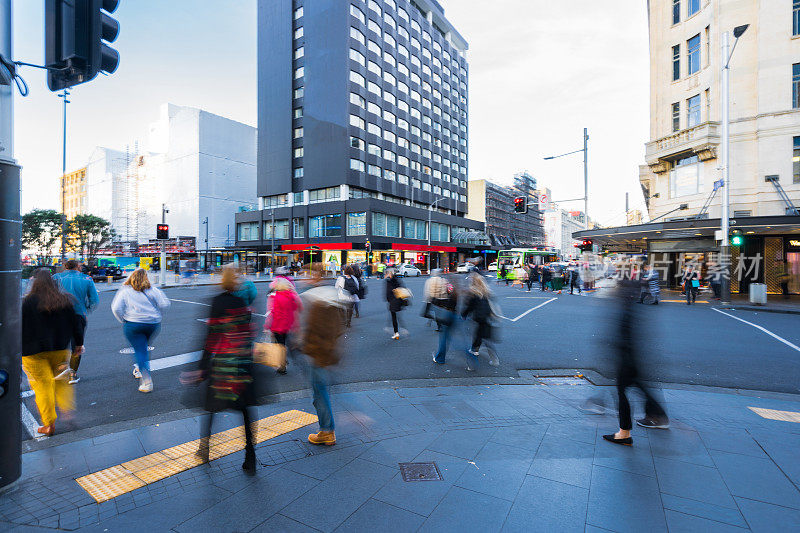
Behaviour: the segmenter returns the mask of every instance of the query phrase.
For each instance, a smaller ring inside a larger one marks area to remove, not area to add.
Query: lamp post
[[[209,229],[209,220],[207,216],[206,216],[203,222],[205,226],[205,252],[204,269],[207,273],[208,267],[208,261],[209,247],[208,243]]]
[[[441,201],[445,199],[443,197],[436,200],[429,205],[428,226],[428,243],[427,266],[428,273],[430,276],[431,268],[431,233],[432,213],[432,209]]]
[[[749,25],[742,25],[734,28],[733,32],[735,40],[732,49],[729,43],[730,36],[728,32],[722,33],[721,58],[722,67],[721,84],[721,96],[722,104],[721,117],[722,127],[721,142],[722,148],[721,159],[723,190],[721,213],[721,228],[722,238],[720,248],[720,265],[722,269],[722,277],[720,287],[722,304],[730,303],[730,266],[731,268],[729,241],[729,215],[730,195],[729,160],[730,147],[729,128],[729,74],[730,70],[729,66],[732,55],[739,38],[743,35]]]
[[[62,93],[58,94],[58,97],[63,99],[62,145],[62,178],[61,176],[62,196],[61,201],[62,205],[61,228],[61,265],[63,269],[66,259],[66,238],[67,228],[66,205],[66,195],[65,191],[66,183],[66,139],[67,117],[67,104],[71,102],[67,99],[70,93],[65,87]]]
[[[167,266],[166,261],[166,251],[165,242],[163,239],[161,242],[160,259],[160,270],[159,283],[162,288],[166,285]],[[162,224],[166,224],[166,215],[170,210],[166,208],[166,205],[162,203]]]
[[[584,128],[583,133],[583,148],[563,154],[552,156],[544,157],[545,160],[550,160],[558,158],[580,152],[583,152],[584,157],[583,161],[584,165],[584,197],[579,199],[584,199],[584,228],[588,230],[589,229],[588,206],[588,141],[589,137],[587,128]]]

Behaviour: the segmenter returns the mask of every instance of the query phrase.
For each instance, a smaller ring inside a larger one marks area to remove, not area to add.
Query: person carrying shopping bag
[[[439,336],[438,349],[433,355],[433,362],[440,364],[444,364],[449,345],[450,336],[455,325],[455,314],[458,304],[458,299],[456,287],[451,281],[442,277],[438,277],[436,282],[431,285],[430,290],[430,301],[434,308],[435,318],[438,326]]]
[[[149,341],[159,333],[162,317],[162,312],[170,307],[170,302],[160,289],[151,286],[145,270],[138,267],[126,280],[115,296],[111,305],[112,313],[123,325],[123,332],[134,351],[134,364],[133,375],[140,380],[138,391],[145,393],[153,392],[153,382],[150,374],[149,353]]]
[[[283,365],[278,367],[276,371],[281,374],[286,374],[286,354],[288,350],[287,336],[296,328],[298,314],[302,308],[302,303],[291,282],[284,278],[277,277],[270,285],[271,293],[267,300],[267,315],[263,329],[272,333],[276,343],[282,346],[284,351]]]
[[[400,339],[398,318],[398,314],[404,306],[408,305],[410,292],[405,288],[400,280],[397,276],[394,268],[385,269],[385,296],[390,314],[392,323],[393,331],[392,339],[396,340]]]
[[[37,429],[38,433],[47,436],[54,435],[54,424],[57,418],[56,406],[68,420],[74,408],[74,392],[66,380],[54,378],[68,368],[66,362],[70,357],[69,345],[73,346],[72,353],[80,355],[83,351],[84,333],[83,328],[70,297],[61,291],[48,270],[40,269],[35,272],[29,294],[23,299],[21,312],[22,330],[22,365],[35,395],[35,399],[42,421],[42,426]]]

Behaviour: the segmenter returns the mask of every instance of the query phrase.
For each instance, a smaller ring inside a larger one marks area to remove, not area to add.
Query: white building
[[[87,168],[89,212],[110,220],[119,240],[145,242],[155,237],[156,225],[161,222],[162,203],[170,210],[165,219],[170,227],[170,236],[195,236],[198,251],[205,248],[206,227],[204,221],[208,216],[208,248],[221,248],[233,241],[235,229],[234,215],[242,208],[252,209],[256,208],[256,128],[195,108],[166,104],[161,106],[159,119],[150,125],[145,145],[134,149],[132,153],[97,148]]]
[[[570,212],[559,208],[554,204],[550,204],[551,208],[544,212],[544,226],[546,245],[553,248],[557,249],[564,259],[573,259],[579,257],[579,250],[573,245],[577,242],[572,237],[573,233],[584,229],[582,216],[582,212]]]

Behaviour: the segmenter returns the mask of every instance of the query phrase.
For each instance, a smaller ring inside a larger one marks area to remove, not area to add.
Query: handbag
[[[411,291],[404,287],[398,287],[392,290],[395,298],[403,300],[409,299],[412,295]]]
[[[253,360],[257,363],[274,368],[285,368],[286,364],[286,347],[283,345],[266,338],[266,335],[262,335],[260,339],[253,343]]]
[[[692,278],[691,283],[692,288],[698,288],[699,286],[699,280],[695,279],[693,279]]]

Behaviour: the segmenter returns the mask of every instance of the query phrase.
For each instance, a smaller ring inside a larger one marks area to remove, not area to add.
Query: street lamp
[[[584,225],[585,229],[589,230],[588,203],[588,140],[589,138],[587,128],[584,128],[583,133],[583,148],[570,152],[554,156],[544,157],[544,160],[550,160],[558,158],[580,152],[583,152],[584,156],[583,162],[584,164],[584,197],[582,198],[584,201]]]
[[[443,196],[429,205],[428,226],[428,244],[427,263],[427,267],[428,273],[430,276],[431,268],[431,235],[432,211],[435,206],[441,201],[445,199]]]
[[[729,66],[732,55],[739,38],[743,35],[749,26],[745,24],[734,28],[733,32],[735,39],[733,46],[729,51],[729,32],[722,33],[721,60],[722,65],[721,88],[722,110],[722,133],[721,137],[722,151],[722,174],[723,190],[721,220],[721,227],[722,239],[720,247],[720,265],[723,269],[720,287],[722,303],[726,304],[730,302],[730,261],[729,238],[729,209],[730,195],[729,160],[730,143],[729,132],[729,74],[730,70]]]
[[[209,250],[208,241],[209,231],[208,227],[209,221],[208,217],[206,216],[203,222],[201,223],[205,225],[205,250],[204,271],[207,272],[208,270],[208,259]]]

